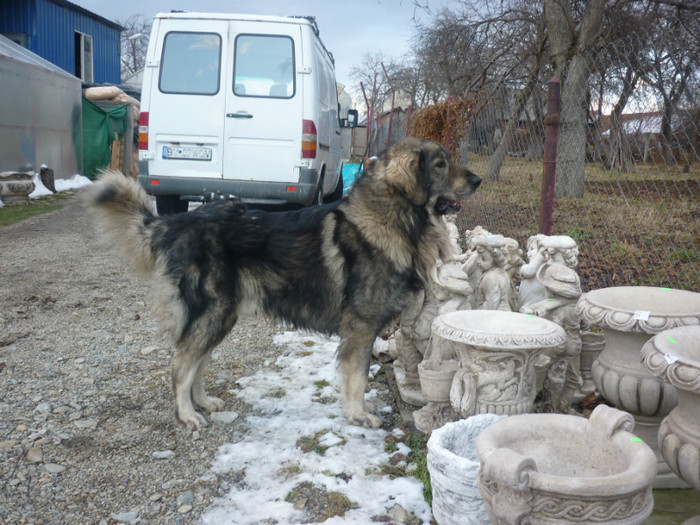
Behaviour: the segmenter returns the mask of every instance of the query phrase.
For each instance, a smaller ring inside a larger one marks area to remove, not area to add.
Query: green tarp
[[[99,174],[99,170],[107,166],[111,159],[111,151],[110,147],[113,140],[115,131],[122,137],[125,131],[127,120],[127,105],[110,108],[104,108],[83,97],[82,102],[83,146],[83,174],[92,180]]]

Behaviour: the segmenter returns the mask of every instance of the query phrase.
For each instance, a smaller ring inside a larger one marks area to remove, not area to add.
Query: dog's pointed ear
[[[429,160],[424,148],[414,141],[404,141],[391,148],[387,153],[385,160],[385,176],[388,184],[415,204],[422,204],[427,200],[428,188],[425,184],[425,173],[429,171]]]

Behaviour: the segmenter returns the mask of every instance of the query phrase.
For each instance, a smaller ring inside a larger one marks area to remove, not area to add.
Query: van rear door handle
[[[238,111],[240,112],[232,113],[228,113],[225,115],[229,118],[245,118],[250,119],[248,118],[253,118],[253,115],[244,111]]]

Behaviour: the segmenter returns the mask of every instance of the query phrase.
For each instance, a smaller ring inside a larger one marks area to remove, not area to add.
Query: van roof
[[[301,16],[290,15],[284,16],[249,14],[215,13],[174,10],[168,13],[162,12],[155,15],[154,19],[171,19],[230,20],[255,21],[281,23],[300,25],[307,25],[311,27],[334,66],[335,60],[333,55],[325,46],[320,38],[320,32],[314,16]]]
[[[318,33],[318,29],[315,20],[314,16],[281,16],[269,15],[247,14],[217,13],[186,11],[174,11],[168,12],[162,12],[155,15],[155,18],[164,19],[172,18],[173,19],[197,19],[230,20],[259,21],[296,24],[309,25]]]

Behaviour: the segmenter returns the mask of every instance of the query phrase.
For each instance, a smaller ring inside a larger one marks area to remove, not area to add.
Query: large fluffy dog
[[[467,170],[451,163],[448,151],[435,142],[406,139],[372,162],[347,197],[336,203],[283,212],[248,211],[239,200],[215,201],[183,215],[155,216],[150,199],[136,182],[116,172],[107,172],[88,192],[89,205],[96,210],[101,229],[121,251],[135,269],[159,277],[157,309],[161,315],[163,328],[171,335],[178,350],[172,371],[177,421],[194,430],[207,422],[196,410],[195,406],[210,412],[223,408],[222,400],[206,395],[203,376],[213,348],[226,336],[241,315],[261,313],[303,328],[341,336],[337,357],[342,374],[344,405],[347,417],[353,424],[376,427],[381,421],[365,409],[364,398],[372,346],[377,334],[409,304],[414,293],[420,290],[437,258],[451,254],[447,231],[440,215],[458,210],[460,201],[475,191],[481,179]]]

